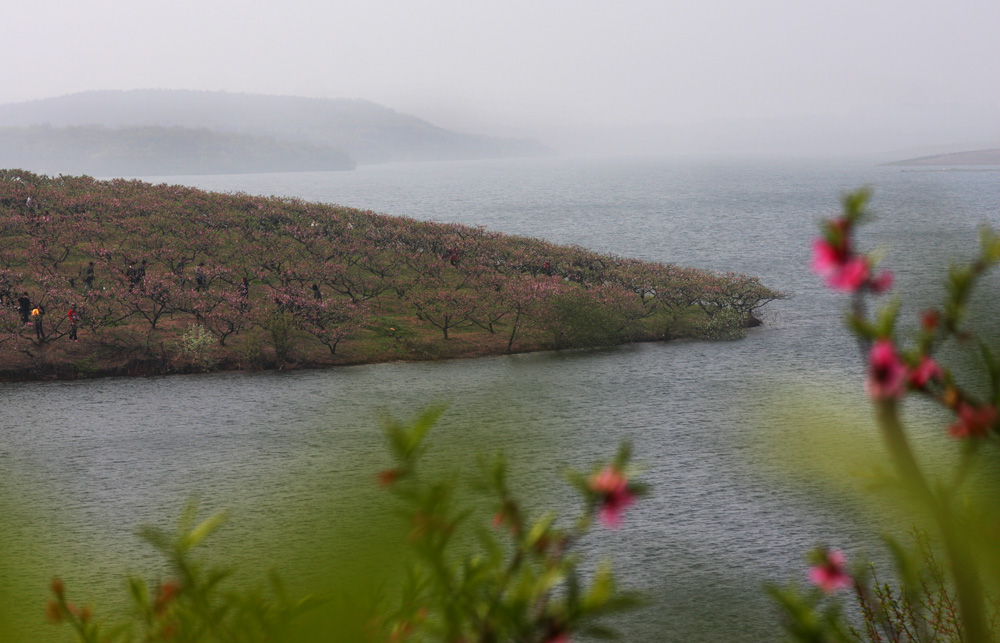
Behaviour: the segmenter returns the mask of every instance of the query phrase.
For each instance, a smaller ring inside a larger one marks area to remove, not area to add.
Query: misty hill
[[[884,165],[894,166],[1000,166],[1000,149],[981,150],[932,155],[888,163]]]
[[[326,146],[346,152],[357,163],[376,163],[392,161],[457,160],[546,155],[554,153],[537,141],[521,139],[504,139],[454,132],[365,100],[326,99],[182,90],[146,90],[84,92],[55,98],[0,105],[0,127],[22,127],[46,124],[54,128],[73,126],[102,126],[112,128],[126,128],[152,126],[189,128],[272,138],[282,141]]]
[[[113,129],[97,126],[52,127],[46,126],[0,128],[0,167],[18,167],[45,174],[85,174],[96,176],[257,173],[281,171],[321,171],[354,169],[354,164],[347,154],[330,148],[239,134],[214,132],[207,129],[150,126]]]

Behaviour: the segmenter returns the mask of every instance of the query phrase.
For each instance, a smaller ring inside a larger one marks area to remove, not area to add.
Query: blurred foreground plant
[[[271,572],[268,588],[246,588],[231,582],[232,570],[208,565],[195,550],[227,520],[222,513],[197,522],[197,503],[188,503],[175,533],[145,526],[139,535],[168,559],[168,579],[151,583],[136,577],[127,579],[132,602],[130,618],[113,625],[96,617],[92,607],[79,608],[69,600],[64,582],[55,578],[46,612],[51,623],[69,625],[80,642],[178,641],[182,642],[347,641],[515,641],[529,643],[568,643],[575,632],[606,638],[615,634],[599,621],[603,616],[639,605],[636,595],[617,590],[609,564],[586,565],[573,547],[597,519],[608,528],[618,528],[626,510],[646,488],[630,480],[629,448],[623,445],[611,463],[596,468],[589,474],[570,472],[569,479],[582,495],[583,509],[571,526],[559,527],[554,512],[529,521],[522,504],[510,493],[504,456],[480,457],[481,475],[466,489],[456,474],[427,475],[420,465],[427,435],[444,409],[430,408],[408,424],[389,420],[384,427],[396,465],[378,475],[407,526],[410,552],[404,582],[382,588],[378,607],[362,606],[344,619],[340,597],[292,599],[278,575]],[[483,513],[482,494],[486,494],[490,511]]]
[[[474,487],[490,496],[494,513],[490,526],[474,524],[475,512],[460,501],[454,478],[426,478],[417,463],[424,450],[424,437],[441,413],[440,407],[427,410],[411,426],[390,422],[385,427],[396,462],[395,467],[380,474],[380,481],[400,502],[400,510],[411,527],[408,539],[414,555],[398,609],[375,624],[390,641],[481,641],[568,642],[574,632],[609,638],[614,633],[598,621],[605,615],[638,606],[637,596],[617,590],[609,564],[601,562],[590,574],[582,571],[580,557],[574,554],[574,545],[591,528],[595,515],[606,527],[618,527],[623,512],[646,488],[629,480],[629,446],[623,446],[610,464],[597,468],[589,475],[571,471],[569,478],[585,500],[583,510],[571,527],[558,527],[554,512],[530,521],[521,502],[510,494],[505,457],[480,458],[481,478]]]
[[[51,623],[68,623],[80,641],[91,642],[130,641],[167,641],[190,642],[204,641],[239,642],[291,640],[293,622],[304,613],[317,607],[321,602],[311,597],[296,600],[290,599],[278,574],[270,574],[268,590],[224,588],[223,583],[231,574],[231,570],[210,566],[194,554],[194,550],[226,521],[226,514],[218,513],[196,524],[197,502],[188,502],[175,533],[148,526],[140,529],[140,536],[164,555],[168,562],[169,578],[151,585],[141,578],[131,576],[128,581],[132,604],[131,618],[122,623],[110,625],[98,620],[90,607],[79,608],[67,598],[65,585],[58,577],[51,583],[53,598],[46,607],[46,614]]]
[[[858,339],[868,364],[866,391],[873,402],[876,420],[894,471],[887,485],[906,509],[912,523],[927,528],[916,533],[917,548],[908,550],[890,535],[886,538],[895,559],[899,588],[878,581],[872,566],[849,573],[843,553],[825,548],[812,552],[811,589],[770,587],[771,594],[785,611],[787,631],[795,641],[961,641],[974,643],[996,641],[997,583],[1000,578],[1000,550],[996,547],[1000,520],[996,481],[988,479],[990,464],[984,452],[997,441],[997,406],[1000,402],[1000,364],[995,347],[970,327],[968,310],[974,285],[1000,261],[1000,239],[992,229],[981,230],[979,256],[968,265],[953,265],[948,272],[944,304],[923,312],[917,329],[903,332],[895,327],[901,302],[897,297],[871,315],[867,308],[869,296],[885,293],[892,285],[892,272],[876,272],[877,260],[857,250],[854,239],[855,228],[868,218],[869,191],[861,190],[844,197],[844,215],[823,223],[822,236],[814,242],[813,268],[831,288],[849,292],[853,300],[846,324]],[[904,402],[909,396],[918,396],[946,410],[953,419],[946,432],[957,441],[958,461],[951,471],[933,475],[919,460],[900,414]],[[935,356],[944,348],[972,351],[984,369],[979,382],[967,363],[953,369],[940,365]],[[839,600],[828,595],[845,588],[853,589],[864,624],[861,631],[849,625]]]

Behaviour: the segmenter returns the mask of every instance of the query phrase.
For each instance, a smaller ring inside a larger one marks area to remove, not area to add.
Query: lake
[[[631,257],[755,275],[792,298],[769,305],[764,325],[739,342],[677,342],[431,363],[369,365],[311,372],[227,374],[0,385],[0,474],[29,501],[32,519],[44,527],[16,558],[44,561],[41,579],[59,572],[81,596],[121,595],[121,572],[157,570],[157,559],[132,533],[141,523],[171,524],[189,494],[198,493],[206,510],[230,509],[233,519],[220,536],[250,557],[273,558],[268,536],[289,506],[338,496],[338,481],[365,482],[387,461],[379,427],[379,412],[406,418],[434,401],[449,404],[433,442],[449,458],[471,463],[474,452],[505,449],[523,462],[515,470],[532,502],[572,515],[561,473],[568,467],[588,468],[630,439],[652,492],[628,512],[622,530],[596,533],[581,545],[586,554],[611,557],[622,585],[646,590],[651,605],[619,621],[628,641],[757,641],[778,639],[778,618],[762,590],[763,583],[804,579],[806,551],[821,543],[877,554],[879,520],[852,508],[845,494],[813,467],[817,460],[834,459],[833,469],[851,470],[850,456],[813,441],[832,424],[865,424],[864,371],[856,345],[841,324],[845,300],[808,272],[810,245],[820,219],[838,213],[840,194],[866,184],[873,186],[876,220],[862,231],[862,247],[883,249],[900,291],[916,293],[903,310],[903,324],[914,324],[914,313],[940,295],[941,265],[973,255],[978,224],[1000,225],[1000,171],[918,171],[857,160],[557,158],[549,159],[363,166],[354,172],[146,178],[214,190],[297,197],[442,222],[458,222]],[[943,444],[932,421],[919,439],[931,445]]]

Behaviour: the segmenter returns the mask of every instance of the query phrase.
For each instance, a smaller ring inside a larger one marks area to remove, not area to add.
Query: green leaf
[[[189,550],[195,547],[215,531],[228,520],[228,515],[224,512],[220,512],[211,516],[203,521],[184,536],[182,537],[180,545],[185,550]]]
[[[993,264],[1000,260],[1000,238],[992,228],[983,226],[980,230],[980,250],[982,259],[989,264]]]
[[[866,208],[872,194],[872,189],[866,186],[847,194],[842,197],[842,203],[845,217],[852,223],[857,223],[862,221],[868,217]]]
[[[991,386],[992,399],[995,401],[1000,399],[1000,364],[990,348],[984,341],[980,340],[979,343],[980,352],[986,365],[990,380]]]
[[[137,529],[137,535],[142,539],[149,543],[158,550],[165,553],[172,549],[173,540],[172,535],[156,527],[147,525]]]
[[[562,582],[566,576],[564,569],[560,565],[546,569],[535,581],[533,589],[534,596],[541,596],[546,594]]]
[[[148,588],[145,581],[140,578],[131,577],[128,582],[129,586],[129,591],[136,605],[144,610],[149,606],[149,597]]]
[[[897,297],[893,297],[890,301],[879,310],[875,327],[877,337],[891,337],[899,311],[901,300]]]
[[[199,504],[199,500],[196,496],[192,496],[185,505],[178,523],[178,534],[182,535],[188,533],[194,526],[197,515]]]
[[[526,545],[529,547],[534,547],[544,535],[548,533],[555,519],[555,514],[552,512],[547,512],[531,527],[526,538]]]
[[[579,490],[584,496],[589,497],[591,493],[587,476],[576,470],[568,470],[564,475],[568,482]]]
[[[613,464],[614,468],[620,471],[624,471],[631,458],[632,452],[632,447],[630,441],[623,441],[620,445],[617,453],[614,459]]]
[[[614,591],[614,582],[610,563],[606,561],[602,561],[599,565],[596,571],[591,585],[582,602],[583,609],[588,611],[598,609],[605,605],[611,597]]]
[[[408,436],[408,446],[411,453],[415,453],[422,443],[430,429],[435,425],[440,417],[447,408],[443,405],[435,405],[429,407],[423,411],[414,423],[412,428]]]
[[[428,432],[436,423],[446,409],[445,405],[433,405],[424,410],[409,427],[391,418],[382,420],[383,430],[387,437],[395,457],[404,463],[408,463],[418,456],[423,442]]]

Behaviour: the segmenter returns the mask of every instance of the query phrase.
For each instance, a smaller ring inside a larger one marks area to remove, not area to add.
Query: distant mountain
[[[393,161],[456,160],[551,155],[552,151],[536,141],[524,139],[504,139],[454,132],[368,101],[323,99],[183,90],[148,90],[110,91],[86,92],[28,102],[0,105],[0,127],[20,127],[48,125],[54,128],[73,126],[101,126],[109,128],[176,127],[271,138],[289,143],[306,143],[342,150],[358,163],[377,163]]]
[[[989,149],[985,150],[969,151],[926,156],[887,163],[883,165],[894,166],[1000,166],[1000,149]]]
[[[355,166],[347,154],[330,148],[239,134],[213,132],[207,129],[153,126],[110,129],[100,126],[55,127],[45,126],[0,128],[0,167],[18,168],[44,174],[88,174],[94,176],[131,176],[199,174],[254,173],[286,171],[350,170]]]

